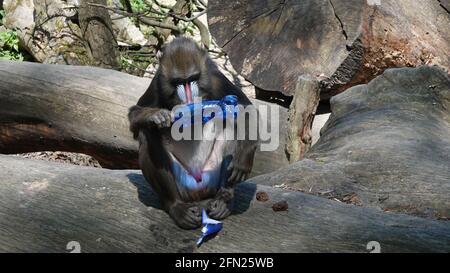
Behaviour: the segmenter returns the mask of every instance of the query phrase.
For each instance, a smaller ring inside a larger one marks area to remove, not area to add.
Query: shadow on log
[[[65,248],[69,242],[76,241],[81,245],[81,252],[368,252],[366,246],[369,241],[379,241],[382,252],[450,252],[450,223],[379,211],[340,203],[297,192],[292,192],[244,182],[237,188],[236,211],[224,221],[224,228],[220,234],[197,249],[195,243],[201,230],[187,231],[179,229],[161,209],[156,196],[147,185],[139,171],[117,171],[61,164],[0,155],[0,252],[70,252]],[[276,212],[272,211],[272,204],[285,199],[289,206],[288,211]],[[265,191],[270,199],[266,202],[255,201],[255,192]]]
[[[297,1],[267,0],[231,1],[210,0],[208,4],[208,22],[212,35],[225,50],[237,71],[260,89],[268,91],[279,91],[287,95],[293,95],[298,77],[303,75],[314,77],[321,80],[322,98],[326,99],[335,94],[357,84],[366,83],[383,72],[386,68],[437,64],[450,69],[450,27],[450,13],[446,8],[448,1],[425,0],[421,1],[399,0],[366,1],[362,0],[307,0]]]
[[[378,208],[388,211],[401,212],[433,218],[450,219],[450,79],[448,74],[438,67],[421,67],[416,68],[390,69],[367,85],[356,86],[332,98],[331,103],[332,114],[322,131],[321,137],[302,160],[272,173],[254,178],[251,182],[268,185],[284,184],[286,187],[316,194],[327,193],[326,197],[339,199],[360,205]]]
[[[83,66],[46,65],[33,63],[4,61],[0,60],[0,153],[12,154],[47,150],[52,151],[56,150],[82,153],[90,155],[97,159],[103,167],[115,169],[128,168],[138,168],[137,157],[137,141],[133,140],[128,128],[127,112],[129,107],[135,104],[148,87],[150,80],[133,76],[115,71]],[[280,119],[280,145],[275,152],[263,152],[257,151],[252,175],[263,174],[287,165],[288,161],[284,151],[287,114],[287,110],[278,107]],[[255,105],[272,105],[261,101],[254,100]],[[264,120],[270,120],[270,110]]]

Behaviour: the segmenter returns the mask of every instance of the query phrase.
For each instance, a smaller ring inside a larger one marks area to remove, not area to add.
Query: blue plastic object
[[[206,100],[201,102],[202,118],[202,123],[204,124],[214,118],[219,118],[223,119],[230,118],[236,119],[238,111],[237,110],[238,100],[237,96],[233,95],[227,95],[221,100]],[[183,128],[194,124],[195,107],[199,107],[198,103],[191,103],[183,107],[174,118],[174,123],[182,119]],[[205,111],[212,113],[210,114],[205,114],[204,115]],[[217,111],[219,109],[222,111]]]
[[[203,208],[202,213],[202,222],[204,226],[202,229],[202,234],[200,238],[199,238],[197,242],[197,246],[200,246],[208,236],[212,235],[219,232],[222,228],[223,226],[222,222],[209,218],[205,210]]]

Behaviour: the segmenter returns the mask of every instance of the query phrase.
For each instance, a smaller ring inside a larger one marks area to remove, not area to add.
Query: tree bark
[[[208,20],[211,33],[220,46],[224,48],[237,71],[261,90],[282,92],[286,95],[294,95],[298,77],[303,75],[314,77],[321,81],[321,95],[323,100],[352,86],[368,82],[388,68],[432,64],[437,64],[450,69],[450,27],[450,14],[447,7],[448,0],[443,1],[429,0],[420,1],[398,0],[367,1],[355,0],[344,1],[328,0],[317,0],[295,1],[273,0],[264,1],[256,0],[243,1],[239,0],[224,1],[218,0],[210,0],[208,6]]]
[[[306,154],[304,159],[280,170],[249,180],[254,183],[269,185],[279,185],[328,198],[334,198],[357,205],[439,219],[450,219],[450,123],[450,76],[439,67],[421,67],[388,70],[367,85],[356,86],[332,98],[331,103],[332,114],[322,131],[320,139]]]
[[[91,67],[47,65],[23,62],[0,61],[0,153],[12,154],[47,150],[52,151],[56,150],[82,153],[90,155],[97,159],[104,168],[138,168],[137,157],[137,142],[132,139],[127,118],[128,108],[135,104],[148,87],[150,80],[114,71]],[[252,175],[263,174],[287,165],[288,161],[284,152],[287,110],[279,108],[281,140],[278,149],[272,152],[256,152]],[[254,100],[255,105],[265,104],[270,107],[270,103]],[[264,118],[270,122],[270,112]]]
[[[292,163],[300,160],[309,149],[312,143],[312,125],[314,118],[320,99],[320,95],[319,82],[313,78],[300,77],[297,86],[295,94],[289,110],[289,120],[286,149],[289,156],[289,161]]]
[[[170,12],[182,17],[186,15],[188,11],[187,2],[186,0],[177,0],[175,4],[171,9]],[[161,28],[157,28],[157,29],[164,38],[164,40],[168,40],[167,39],[174,31],[169,29]],[[169,16],[164,20],[164,24],[172,25],[176,26],[174,18],[170,16]],[[176,32],[172,34],[178,35],[181,34]]]
[[[86,41],[90,56],[96,66],[106,68],[119,69],[120,67],[117,41],[116,41],[112,27],[111,19],[107,9],[98,6],[88,5],[91,3],[106,6],[108,1],[104,0],[80,0],[80,7],[78,12],[81,30],[83,36]]]
[[[399,214],[385,213],[372,209],[356,207],[300,193],[247,183],[239,185],[236,192],[235,209],[232,215],[224,221],[224,229],[215,237],[198,248],[194,245],[201,230],[186,231],[177,227],[165,212],[161,210],[157,197],[148,186],[139,171],[115,171],[47,162],[0,155],[0,252],[70,252],[66,248],[71,241],[79,242],[81,252],[369,252],[367,245],[370,240],[380,242],[381,252],[450,252],[450,222],[428,220]],[[272,204],[281,200],[287,201],[289,209],[283,212],[273,212]],[[265,191],[270,199],[266,202],[255,201],[255,192]]]
[[[133,140],[128,128],[127,112],[129,107],[136,103],[139,97],[146,89],[149,83],[148,79],[143,79],[114,71],[90,67],[46,65],[41,64],[0,61],[0,121],[0,153],[16,153],[40,151],[45,150],[52,151],[56,150],[72,152],[79,152],[94,156],[105,168],[137,168],[137,142]]]

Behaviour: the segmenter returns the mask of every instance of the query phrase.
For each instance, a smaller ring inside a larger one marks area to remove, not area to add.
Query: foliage
[[[0,9],[0,59],[16,60],[23,61],[23,56],[19,49],[19,40],[16,32],[7,29],[3,27],[3,22],[5,15],[5,11]]]
[[[132,9],[135,12],[143,12],[149,9],[148,5],[147,5],[146,1],[142,0],[132,0],[130,1]]]
[[[3,20],[5,16],[5,11],[4,10],[0,10],[0,26],[4,25],[3,24]]]
[[[181,1],[186,3],[183,9],[186,14],[175,16],[172,12],[173,7],[156,0],[128,0],[131,7],[131,11],[134,15],[129,17],[135,25],[139,28],[146,38],[151,40],[150,44],[146,47],[138,47],[134,46],[121,48],[121,63],[122,71],[141,76],[146,73],[148,65],[157,63],[156,53],[162,46],[170,35],[177,35],[182,34],[193,36],[195,35],[196,27],[191,20],[180,20],[179,17],[187,17],[192,16],[193,11],[198,12],[198,8],[193,5],[193,0]],[[169,35],[161,30],[168,30],[166,29],[157,27],[157,23],[173,25],[173,27],[178,28],[179,32],[171,30]],[[149,20],[139,20],[139,16],[144,16]],[[125,5],[126,0],[121,1],[124,8],[129,5]]]
[[[19,48],[19,40],[16,32],[15,32],[11,30],[8,30],[0,32],[0,58],[5,59],[12,60],[23,61],[24,58]]]

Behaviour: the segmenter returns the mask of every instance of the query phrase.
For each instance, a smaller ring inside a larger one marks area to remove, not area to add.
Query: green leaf
[[[19,48],[19,40],[16,32],[15,32],[11,30],[6,30],[8,31],[1,32],[0,35],[0,58],[4,59],[22,61],[24,58]]]

